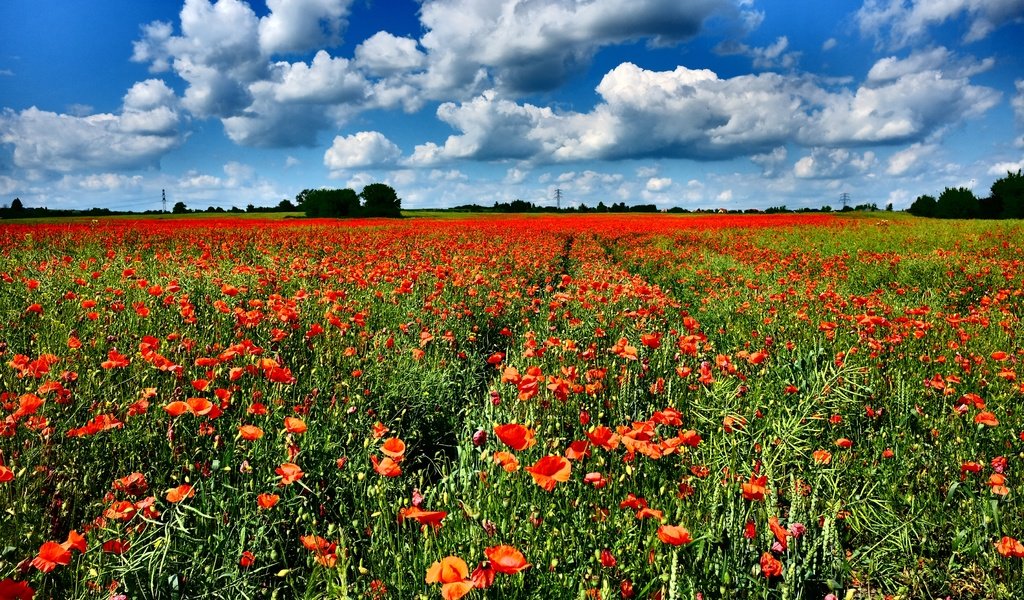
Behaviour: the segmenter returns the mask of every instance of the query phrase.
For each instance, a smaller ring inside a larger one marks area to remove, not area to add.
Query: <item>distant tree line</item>
[[[401,200],[393,188],[383,183],[367,184],[359,194],[350,188],[338,189],[305,189],[296,196],[296,209],[305,212],[307,217],[381,217],[396,218],[401,217]]]
[[[945,188],[938,198],[928,195],[920,195],[907,211],[917,216],[953,219],[1024,219],[1024,176],[1020,169],[1016,173],[1008,172],[1006,176],[995,181],[990,188],[990,196],[978,199],[971,190],[963,187]]]
[[[491,206],[483,206],[476,204],[466,204],[440,210],[455,212],[502,213],[650,213],[661,212],[655,204],[628,205],[623,202],[606,205],[603,201],[598,203],[596,207],[589,207],[585,204],[561,208],[538,205],[519,199],[503,203],[496,202]],[[721,213],[736,214],[832,212],[832,207],[827,205],[817,208],[806,207],[797,209],[790,209],[783,205],[761,209],[707,209],[701,208],[689,209],[678,207],[667,208],[664,212],[673,213]],[[867,203],[851,207],[843,207],[842,212],[861,211],[879,211],[876,203]],[[893,208],[890,203],[885,209],[892,212]]]

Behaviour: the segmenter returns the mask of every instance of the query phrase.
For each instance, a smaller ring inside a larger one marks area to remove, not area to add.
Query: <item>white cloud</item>
[[[902,77],[928,72],[939,73],[948,78],[963,79],[990,70],[995,64],[994,58],[989,57],[979,62],[970,58],[960,59],[944,47],[936,47],[926,50],[915,52],[903,59],[892,56],[878,60],[870,69],[867,78],[867,84],[877,84],[895,81]]]
[[[814,148],[810,154],[801,158],[795,163],[793,171],[794,175],[799,178],[834,179],[843,178],[866,172],[876,164],[877,160],[874,153],[869,151],[859,155],[842,148],[831,149],[823,148]]]
[[[894,47],[903,47],[926,36],[930,28],[961,17],[966,18],[967,30],[964,36],[964,42],[973,42],[984,38],[1002,24],[1020,21],[1024,16],[1024,0],[866,0],[855,16],[862,35],[875,37],[880,43],[886,43]]]
[[[15,166],[26,171],[42,173],[53,172],[67,173],[90,170],[103,172],[156,166],[163,155],[181,145],[185,138],[179,131],[180,120],[173,93],[161,80],[150,79],[136,84],[126,93],[120,114],[100,113],[82,117],[45,111],[32,107],[18,112],[8,109],[0,112],[0,143],[13,145],[12,159]]]
[[[381,133],[374,131],[365,131],[346,136],[336,136],[331,147],[324,153],[324,164],[333,171],[370,167],[386,166],[394,163],[401,155],[401,151],[397,146]]]
[[[958,64],[950,76],[939,70],[915,70],[897,62],[878,68],[881,72],[899,70],[903,74],[894,80],[874,81],[856,88],[825,88],[802,76],[765,73],[721,79],[712,71],[678,67],[672,71],[650,71],[625,62],[606,74],[596,89],[602,101],[588,113],[560,112],[527,103],[518,104],[490,90],[466,102],[441,104],[436,116],[459,132],[439,144],[429,142],[416,146],[408,165],[433,165],[456,159],[491,160],[513,159],[543,163],[596,159],[610,160],[656,156],[713,160],[745,155],[765,155],[757,159],[769,166],[776,148],[793,143],[807,147],[837,147],[921,141],[928,136],[991,109],[998,101],[1000,93],[990,88],[972,85]]]
[[[823,52],[828,51],[834,49],[838,45],[838,41],[834,38],[829,38],[823,43],[821,48]]]
[[[652,177],[646,181],[645,189],[650,192],[661,192],[672,186],[672,179],[667,177],[656,178]]]
[[[732,189],[727,189],[720,192],[716,197],[717,202],[730,202],[733,198],[733,193]]]
[[[368,82],[362,75],[353,69],[349,61],[343,58],[333,58],[325,50],[319,50],[309,65],[301,62],[295,63],[276,63],[275,68],[274,98],[280,103],[298,103],[331,104],[358,101],[364,99],[368,93]]]
[[[687,2],[672,0],[559,0],[548,2],[497,2],[493,0],[429,0],[421,7],[421,20],[427,32],[420,41],[429,56],[425,87],[433,91],[459,89],[471,92],[490,75],[500,88],[518,92],[528,92],[554,89],[571,74],[584,68],[599,47],[636,39],[650,39],[659,44],[675,43],[692,37],[701,31],[706,19],[715,14],[738,16],[737,6],[728,0],[698,0]]]
[[[62,190],[92,192],[113,192],[139,188],[145,179],[140,175],[131,176],[117,173],[95,173],[86,175],[75,175],[67,174],[62,177],[58,185]]]
[[[511,185],[521,184],[526,179],[527,171],[514,167],[507,170],[504,182]]]
[[[1009,172],[1015,172],[1024,170],[1024,157],[1020,161],[1007,161],[998,163],[992,166],[988,171],[988,175],[1001,176],[1005,176]]]
[[[890,175],[899,176],[904,175],[920,166],[921,159],[933,154],[937,148],[934,144],[914,143],[908,147],[895,153],[889,157],[886,173]]]
[[[357,46],[355,50],[355,62],[359,67],[374,75],[389,75],[401,72],[417,70],[425,64],[426,55],[417,48],[417,42],[410,38],[396,36],[381,30]]]
[[[751,161],[762,168],[762,176],[767,177],[774,177],[780,174],[780,167],[785,164],[788,154],[786,146],[779,146],[766,153],[756,154],[751,157]]]
[[[249,183],[255,178],[255,169],[249,165],[242,164],[236,161],[230,161],[223,166],[223,171],[228,177],[224,186],[234,188]]]
[[[268,55],[276,53],[302,53],[313,49],[336,45],[341,42],[341,36],[346,26],[351,0],[266,0],[271,13],[259,20],[259,43],[263,52]]]
[[[796,66],[801,53],[795,51],[786,53],[789,43],[787,36],[780,36],[773,44],[763,47],[753,47],[733,41],[721,43],[714,49],[718,53],[724,55],[743,55],[751,58],[754,67],[760,69],[768,69],[779,68],[790,69]]]

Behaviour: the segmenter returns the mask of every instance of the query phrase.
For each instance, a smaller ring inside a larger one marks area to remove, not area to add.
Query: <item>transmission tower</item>
[[[164,189],[161,190],[162,196],[162,212],[166,213],[167,211],[167,205],[166,194]]]
[[[845,192],[841,193],[840,198],[842,205],[844,209],[846,208],[849,202],[850,198],[850,194],[848,192]]]
[[[561,204],[560,206],[562,196],[562,192],[560,188],[556,188],[555,192],[556,206],[559,211],[561,208]]]

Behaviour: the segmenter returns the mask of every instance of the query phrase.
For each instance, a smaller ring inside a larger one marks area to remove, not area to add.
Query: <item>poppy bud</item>
[[[486,431],[482,429],[475,431],[472,437],[472,442],[475,447],[479,447],[485,444],[487,441],[488,436]]]

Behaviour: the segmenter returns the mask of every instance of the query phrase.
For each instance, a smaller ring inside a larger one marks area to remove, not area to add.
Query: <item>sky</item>
[[[621,203],[690,208],[838,207],[845,192],[852,203],[905,208],[919,195],[964,186],[985,197],[993,180],[1024,167],[1024,0],[265,0],[4,0],[0,5],[0,202],[59,208],[161,209],[161,193],[192,208],[270,206],[311,187],[354,188],[381,181],[395,187],[406,209],[525,200],[551,207],[560,189],[563,206]]]

